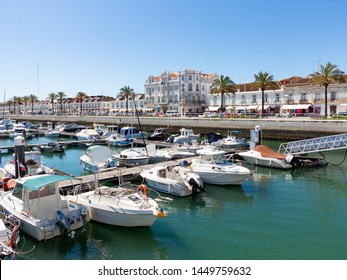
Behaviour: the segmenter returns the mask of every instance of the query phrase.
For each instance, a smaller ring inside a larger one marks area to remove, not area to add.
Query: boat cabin
[[[12,201],[21,210],[22,214],[40,219],[52,217],[56,216],[56,211],[68,207],[67,200],[62,200],[58,188],[58,181],[69,178],[65,176],[51,175],[39,175],[37,176],[25,177],[15,180],[10,180],[8,185],[14,184],[12,195]]]

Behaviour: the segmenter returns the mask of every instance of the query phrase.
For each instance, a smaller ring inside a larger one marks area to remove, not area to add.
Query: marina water
[[[171,214],[166,218],[159,219],[149,228],[127,228],[110,226],[93,222],[87,223],[84,229],[76,231],[74,238],[65,236],[42,242],[37,242],[22,233],[19,248],[24,252],[36,247],[31,252],[20,256],[19,259],[42,260],[195,260],[203,259],[214,260],[299,260],[310,259],[314,260],[347,259],[347,162],[345,150],[324,152],[330,164],[324,167],[301,168],[293,170],[279,170],[252,166],[245,164],[252,172],[254,179],[248,180],[241,186],[222,187],[211,185],[205,185],[206,192],[196,196],[183,198],[174,197],[172,202],[160,205]],[[76,176],[88,174],[79,163],[79,158],[85,151],[85,147],[68,147],[63,154],[42,153],[42,162],[46,165]],[[46,143],[52,140],[41,137],[25,141],[29,143]],[[3,154],[1,158],[1,166],[10,160],[11,154]],[[280,143],[266,141],[263,143],[277,150]],[[0,146],[13,144],[13,140],[1,139]],[[110,148],[114,153],[120,148]]]

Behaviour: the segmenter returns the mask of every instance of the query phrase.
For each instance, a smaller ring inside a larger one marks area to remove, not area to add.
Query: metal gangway
[[[343,134],[313,138],[309,139],[290,142],[280,144],[278,151],[279,154],[290,154],[295,155],[297,154],[310,153],[336,150],[343,149],[347,149],[347,133]]]

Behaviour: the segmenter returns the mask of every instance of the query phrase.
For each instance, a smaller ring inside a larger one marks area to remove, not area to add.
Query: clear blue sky
[[[347,15],[347,0],[335,1],[296,1],[216,0],[210,1],[190,0],[33,0],[0,0],[0,98],[6,91],[6,99],[16,96],[34,94],[45,100],[50,92],[64,91],[68,97],[76,96],[77,92],[82,91],[90,95],[102,94],[114,97],[122,86],[129,85],[137,92],[144,92],[144,81],[151,75],[159,75],[165,71],[177,71],[187,69],[199,70],[205,73],[215,73],[228,76],[236,83],[250,82],[254,80],[254,74],[260,71],[268,71],[277,80],[297,75],[304,77],[316,70],[319,63],[332,62],[347,74]]]

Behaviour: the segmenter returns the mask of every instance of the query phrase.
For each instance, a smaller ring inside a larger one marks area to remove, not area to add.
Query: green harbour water
[[[162,207],[170,213],[168,217],[158,220],[149,228],[126,228],[110,226],[93,222],[88,222],[83,230],[77,230],[74,238],[65,236],[42,242],[37,242],[23,234],[19,247],[24,251],[28,251],[35,246],[34,250],[18,258],[24,260],[201,260],[324,260],[347,260],[347,158],[345,162],[345,149],[323,153],[330,164],[325,167],[302,168],[293,170],[279,170],[252,166],[245,164],[252,172],[254,180],[248,180],[240,187],[235,186],[223,187],[211,185],[205,185],[206,192],[196,196],[183,198],[173,197],[173,202],[162,204]],[[79,157],[84,153],[85,148],[70,147],[62,154],[42,154],[42,160],[44,164],[55,167],[65,172],[76,176],[86,174],[79,162]],[[277,151],[280,142],[263,141]],[[35,139],[26,142],[29,143],[52,141],[44,138]],[[12,144],[12,140],[0,140],[0,145]],[[6,154],[1,159],[2,166],[11,156]]]

